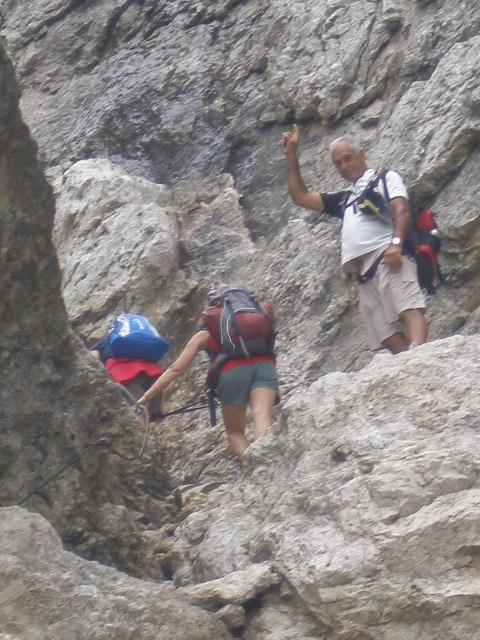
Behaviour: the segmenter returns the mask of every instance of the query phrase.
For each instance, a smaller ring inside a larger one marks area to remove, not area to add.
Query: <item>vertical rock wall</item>
[[[52,194],[35,161],[35,149],[18,115],[12,71],[4,57],[1,64],[0,175],[2,290],[0,353],[7,383],[1,395],[0,496],[3,504],[17,503],[33,492],[27,504],[52,520],[65,541],[83,553],[154,578],[172,575],[186,597],[215,611],[245,638],[383,640],[473,637],[477,624],[476,558],[478,545],[478,459],[474,456],[476,424],[476,338],[434,344],[395,360],[380,357],[359,374],[321,374],[358,369],[370,360],[356,310],[356,298],[338,270],[338,227],[310,222],[288,199],[280,134],[294,119],[302,124],[302,166],[306,181],[315,189],[340,186],[327,153],[328,141],[348,130],[365,143],[372,164],[398,169],[436,212],[445,239],[442,263],[448,282],[428,304],[432,339],[480,328],[478,179],[480,122],[478,77],[480,7],[465,0],[395,2],[200,0],[194,3],[102,0],[27,3],[11,0],[1,8],[2,25],[23,91],[21,106],[58,195],[57,237],[70,313],[82,335],[94,335],[108,316],[129,304],[148,312],[179,348],[193,327],[209,282],[242,279],[274,302],[279,316],[279,357],[285,408],[273,434],[252,447],[242,473],[235,469],[220,431],[209,430],[202,416],[167,421],[155,432],[156,464],[136,457],[142,434],[132,416],[118,409],[120,397],[69,330],[60,294],[59,272],[50,241],[53,211]],[[180,402],[202,391],[203,371],[199,364],[176,399]],[[169,540],[171,507],[162,500],[170,482],[175,486],[175,506],[182,524]],[[37,488],[67,463],[69,467],[41,489]],[[111,249],[119,232],[124,232],[120,250]],[[96,298],[100,275],[105,294]]]
[[[152,519],[162,522],[169,517],[161,503],[151,497],[148,507],[142,487],[148,485],[159,497],[166,489],[161,472],[146,459],[139,460],[138,455],[143,433],[142,426],[124,407],[117,389],[107,382],[102,370],[70,330],[60,290],[60,274],[51,236],[54,212],[53,194],[37,161],[35,145],[21,119],[18,108],[19,93],[10,63],[2,48],[0,70],[0,275],[2,295],[0,314],[0,358],[3,381],[0,408],[1,439],[0,448],[0,501],[2,505],[25,503],[53,521],[66,543],[73,544],[85,553],[138,571],[139,536],[143,527]],[[163,571],[150,560],[146,572],[161,578]]]

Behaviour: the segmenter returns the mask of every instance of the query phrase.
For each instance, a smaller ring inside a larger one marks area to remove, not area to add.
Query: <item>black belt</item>
[[[356,273],[357,281],[360,285],[366,283],[372,279],[375,275],[378,267],[382,260],[384,256],[385,252],[383,252],[374,262],[364,274]]]

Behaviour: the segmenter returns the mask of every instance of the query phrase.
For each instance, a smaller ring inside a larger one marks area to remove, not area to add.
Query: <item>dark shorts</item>
[[[278,394],[279,389],[276,368],[272,365],[268,363],[260,363],[256,364],[248,365],[238,367],[220,375],[219,382],[217,388],[217,395],[222,405],[248,405],[251,391],[257,388],[266,388],[271,389]]]
[[[145,374],[143,374],[131,382],[123,385],[130,393],[133,397],[137,400],[150,388],[155,380]],[[149,404],[149,414],[151,418],[157,417],[161,415],[161,395],[154,397]],[[132,404],[130,400],[126,398],[128,403]]]

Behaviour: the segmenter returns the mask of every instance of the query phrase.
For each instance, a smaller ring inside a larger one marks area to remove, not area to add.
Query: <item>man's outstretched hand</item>
[[[284,132],[282,135],[282,140],[284,147],[285,153],[287,154],[291,152],[296,154],[298,148],[300,137],[300,130],[298,125],[294,123],[292,130],[289,132]]]

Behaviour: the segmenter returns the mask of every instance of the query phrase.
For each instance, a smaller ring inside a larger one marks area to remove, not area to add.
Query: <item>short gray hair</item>
[[[363,146],[352,136],[348,135],[342,135],[332,141],[329,145],[329,150],[331,154],[340,144],[347,144],[356,150],[359,151],[363,150]]]

